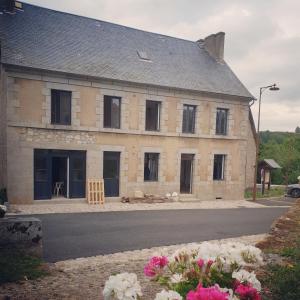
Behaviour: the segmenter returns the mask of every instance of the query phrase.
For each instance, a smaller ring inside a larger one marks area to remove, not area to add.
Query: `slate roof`
[[[176,38],[135,29],[111,23],[39,7],[23,3],[23,11],[17,11],[14,15],[4,14],[0,15],[1,62],[5,64],[55,71],[93,77],[109,79],[182,89],[210,92],[254,98],[225,63],[221,64],[216,61],[196,42]],[[137,52],[145,52],[150,61],[141,60]]]

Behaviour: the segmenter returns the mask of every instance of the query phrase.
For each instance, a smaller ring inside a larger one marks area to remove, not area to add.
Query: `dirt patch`
[[[299,198],[291,208],[290,208],[288,212],[273,222],[269,235],[263,240],[255,245],[266,253],[280,253],[284,249],[290,247],[297,247],[297,242],[300,237],[300,200]]]

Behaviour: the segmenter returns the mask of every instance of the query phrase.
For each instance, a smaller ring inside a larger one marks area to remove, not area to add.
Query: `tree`
[[[298,125],[295,130],[295,133],[300,133],[300,127]]]

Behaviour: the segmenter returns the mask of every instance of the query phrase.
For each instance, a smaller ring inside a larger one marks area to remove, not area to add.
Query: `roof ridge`
[[[133,30],[142,32],[156,35],[169,38],[180,40],[192,43],[197,43],[197,41],[194,41],[178,37],[171,36],[166,34],[163,34],[145,30],[132,27],[107,21],[94,18],[81,15],[77,15],[77,14],[58,10],[46,7],[21,1],[18,1],[26,5],[35,7],[51,11],[58,13],[65,14],[69,15],[86,19],[92,20],[109,24],[125,28]]]

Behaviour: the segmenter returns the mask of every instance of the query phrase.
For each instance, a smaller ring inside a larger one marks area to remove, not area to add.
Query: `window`
[[[153,101],[147,100],[146,103],[146,130],[149,131],[159,131],[160,129],[160,112],[161,102],[157,101]]]
[[[214,163],[213,176],[213,180],[224,180],[225,162],[226,155],[220,154],[216,154],[218,155],[214,155]]]
[[[159,157],[159,153],[145,153],[144,160],[144,181],[158,181],[158,169]]]
[[[121,106],[121,99],[120,97],[108,96],[104,96],[104,127],[109,128],[115,128],[119,129],[120,127]]]
[[[219,135],[227,135],[227,125],[228,113],[228,109],[221,108],[217,108],[216,121],[216,134]]]
[[[195,131],[195,120],[196,110],[196,106],[190,105],[185,105],[184,103],[183,108],[183,117],[182,132],[185,133],[194,133]]]
[[[51,123],[54,124],[67,125],[71,125],[71,98],[72,94],[70,91],[52,90],[51,91]]]

